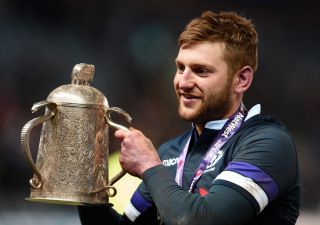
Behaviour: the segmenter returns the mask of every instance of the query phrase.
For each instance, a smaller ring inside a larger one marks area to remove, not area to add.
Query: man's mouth
[[[179,96],[184,98],[187,99],[200,99],[201,97],[199,95],[191,93],[187,93],[179,92]]]
[[[180,102],[186,106],[191,106],[197,103],[201,97],[198,95],[191,93],[184,93],[180,92],[179,94],[180,100]]]
[[[199,99],[199,97],[192,95],[181,95],[186,99],[191,99],[189,100],[194,99]]]

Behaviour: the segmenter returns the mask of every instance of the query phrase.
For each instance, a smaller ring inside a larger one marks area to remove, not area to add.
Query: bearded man
[[[294,142],[284,125],[270,116],[261,114],[261,106],[258,104],[247,110],[243,103],[243,96],[252,84],[254,73],[257,69],[258,57],[258,38],[257,33],[251,21],[233,12],[214,13],[206,10],[199,18],[193,19],[186,27],[179,37],[179,50],[176,60],[177,71],[173,81],[178,101],[178,111],[182,119],[192,123],[192,128],[179,136],[166,142],[156,150],[151,141],[139,130],[132,128],[128,131],[118,130],[114,135],[122,142],[121,146],[120,163],[123,169],[132,175],[141,178],[143,181],[133,195],[123,215],[119,215],[110,205],[102,206],[89,206],[79,207],[79,213],[82,224],[144,224],[189,225],[241,224],[272,225],[294,224],[299,214],[300,200],[300,183],[298,159]],[[177,163],[166,164],[170,160]]]

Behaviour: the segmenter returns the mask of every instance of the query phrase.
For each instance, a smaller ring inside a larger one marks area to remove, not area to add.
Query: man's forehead
[[[219,61],[224,59],[223,55],[224,53],[225,47],[224,43],[218,42],[211,43],[207,42],[200,42],[202,43],[189,44],[185,44],[180,47],[178,54],[175,60],[177,62],[187,60],[187,61],[191,60],[195,62],[203,63],[204,60],[208,60],[209,62],[213,60],[215,60],[213,61],[220,60]]]

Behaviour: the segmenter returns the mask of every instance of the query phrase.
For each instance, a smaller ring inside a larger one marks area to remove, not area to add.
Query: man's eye
[[[194,70],[194,74],[195,73],[199,75],[204,75],[209,72],[208,70],[202,67],[198,67],[200,68],[195,68]]]
[[[183,72],[185,68],[183,65],[177,65],[177,72],[179,73],[183,73]]]

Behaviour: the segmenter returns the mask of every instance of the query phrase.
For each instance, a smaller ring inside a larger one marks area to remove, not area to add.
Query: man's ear
[[[251,84],[253,80],[253,71],[251,67],[250,66],[246,66],[241,69],[237,74],[236,72],[235,79],[235,86],[234,91],[238,94],[244,93],[251,85]]]

